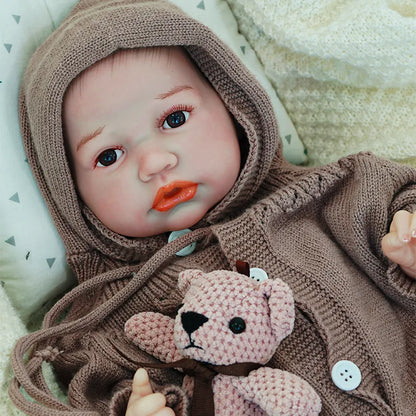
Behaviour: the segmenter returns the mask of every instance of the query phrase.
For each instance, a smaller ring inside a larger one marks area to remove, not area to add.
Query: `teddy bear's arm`
[[[244,398],[257,404],[270,416],[314,416],[318,415],[321,409],[321,402],[319,397],[315,391],[306,381],[291,373],[277,369],[263,367],[253,371],[246,377],[233,378],[233,385]]]
[[[144,312],[132,316],[125,324],[125,333],[128,339],[129,339],[142,350],[152,355],[163,362],[172,362],[182,358],[177,349],[174,342],[174,319],[159,313],[151,312]]]

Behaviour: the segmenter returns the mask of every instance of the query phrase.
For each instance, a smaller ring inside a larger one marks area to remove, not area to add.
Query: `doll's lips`
[[[168,211],[173,208],[180,203],[185,202],[191,199],[195,196],[197,189],[198,184],[192,182],[186,181],[174,181],[158,189],[157,193],[153,202],[152,208],[158,211],[163,212]]]

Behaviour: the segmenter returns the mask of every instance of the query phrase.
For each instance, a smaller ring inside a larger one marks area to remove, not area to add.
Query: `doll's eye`
[[[229,322],[229,327],[232,332],[236,334],[239,334],[245,331],[246,327],[246,323],[245,322],[242,318],[238,317],[233,317]]]
[[[176,111],[168,115],[165,119],[162,126],[165,129],[175,128],[179,127],[185,123],[188,120],[190,113],[189,111],[185,111],[181,110],[182,111]]]
[[[105,167],[109,166],[113,164],[122,156],[123,152],[121,149],[107,149],[104,151],[98,156],[96,166],[99,167]]]

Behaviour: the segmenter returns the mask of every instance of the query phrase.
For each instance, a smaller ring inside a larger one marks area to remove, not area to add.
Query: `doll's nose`
[[[149,150],[144,154],[140,157],[139,164],[139,177],[142,181],[147,182],[151,180],[154,176],[165,172],[173,168],[177,165],[178,161],[177,157],[174,153],[167,151],[163,151]]]
[[[189,334],[190,334],[195,331],[200,327],[206,322],[208,321],[208,318],[204,315],[195,312],[189,311],[191,312],[185,312],[181,314],[181,319],[182,325],[185,331]]]

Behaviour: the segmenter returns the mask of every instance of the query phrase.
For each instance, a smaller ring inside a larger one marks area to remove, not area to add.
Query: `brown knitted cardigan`
[[[351,156],[325,167],[309,169],[291,166],[282,159],[277,126],[269,100],[256,81],[227,47],[209,30],[166,2],[131,0],[83,0],[35,53],[24,76],[20,100],[21,129],[29,163],[67,250],[67,258],[80,284],[56,305],[45,318],[43,329],[20,340],[14,349],[12,363],[16,378],[9,389],[12,400],[29,415],[123,415],[131,379],[138,362],[152,359],[127,342],[123,334],[124,322],[134,314],[148,309],[173,314],[182,297],[175,287],[178,273],[185,268],[230,269],[241,259],[266,270],[271,278],[277,275],[291,286],[296,300],[296,322],[293,334],[284,341],[269,364],[297,374],[308,381],[318,392],[323,402],[323,415],[411,416],[416,414],[416,283],[382,255],[380,242],[397,209],[416,210],[416,171],[382,160],[368,154]],[[217,91],[236,120],[244,130],[249,149],[246,161],[232,190],[190,233],[169,244],[166,235],[134,239],[118,235],[105,228],[79,199],[72,179],[64,147],[61,112],[64,93],[71,81],[86,68],[118,49],[162,45],[182,45]],[[180,374],[172,370],[150,370],[154,382],[163,389],[178,415],[186,413],[186,399],[179,388]],[[358,388],[349,392],[338,389],[331,380],[331,368],[338,360],[352,360],[361,370],[363,378]],[[43,360],[52,362],[57,373],[68,388],[69,404],[59,402],[48,390],[41,372]],[[196,252],[186,257],[176,257],[175,252],[194,241],[198,241]],[[36,401],[29,401],[19,390],[20,385]]]

